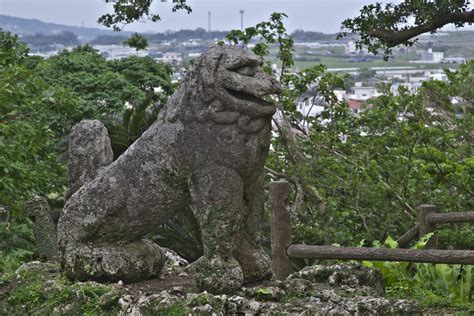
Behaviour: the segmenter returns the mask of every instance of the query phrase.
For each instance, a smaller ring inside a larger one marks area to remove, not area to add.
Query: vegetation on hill
[[[74,46],[79,44],[77,35],[72,32],[68,31],[64,31],[57,34],[51,35],[46,35],[39,33],[32,35],[24,35],[21,40],[25,43],[29,45],[36,46],[45,46],[53,44],[61,44],[65,46]]]
[[[111,35],[116,34],[111,30],[107,30],[96,28],[91,28],[58,24],[43,22],[36,19],[30,19],[4,15],[0,14],[0,27],[5,31],[15,32],[17,34],[33,35],[39,33],[47,36],[56,34],[62,32],[71,32],[82,38],[88,39],[92,39],[97,36],[102,35]],[[129,34],[129,32],[121,32],[124,33]]]

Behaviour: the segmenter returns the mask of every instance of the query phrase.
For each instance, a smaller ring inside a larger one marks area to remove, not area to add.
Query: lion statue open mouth
[[[79,279],[96,279],[137,281],[155,276],[161,271],[165,256],[159,246],[143,238],[147,233],[156,232],[156,227],[165,223],[180,211],[191,210],[200,225],[205,255],[196,263],[199,273],[197,282],[201,289],[216,293],[227,293],[239,288],[243,282],[271,277],[270,260],[260,246],[263,215],[263,168],[269,149],[272,117],[276,108],[269,102],[264,100],[265,96],[281,92],[279,84],[261,68],[262,61],[249,51],[240,48],[215,46],[198,58],[182,84],[160,113],[156,121],[128,150],[112,163],[100,156],[110,152],[110,142],[100,142],[101,150],[86,150],[93,142],[89,140],[81,141],[83,134],[95,130],[102,136],[105,128],[96,121],[83,121],[75,127],[71,136],[69,171],[70,182],[75,184],[58,223],[58,237],[63,266],[69,276]],[[78,157],[84,157],[93,162],[85,166]]]

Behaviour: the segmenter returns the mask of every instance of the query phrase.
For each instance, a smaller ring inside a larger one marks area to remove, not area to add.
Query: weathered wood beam
[[[474,212],[451,212],[449,213],[434,213],[427,215],[427,219],[430,224],[455,223],[466,222],[474,222]]]
[[[400,248],[404,248],[405,247],[413,240],[419,236],[419,229],[420,225],[418,224],[416,224],[416,225],[400,237],[397,241],[397,243]]]
[[[274,276],[278,280],[284,280],[292,272],[292,268],[290,260],[287,255],[286,250],[291,243],[291,232],[290,213],[287,206],[287,201],[290,190],[290,184],[286,181],[277,181],[270,184],[269,193],[269,200],[271,212],[271,237],[272,259],[272,268]]]
[[[425,249],[421,250],[413,249],[397,249],[375,248],[336,247],[330,246],[290,245],[287,250],[288,257],[301,258],[326,259],[359,260],[385,261],[419,262],[430,263],[465,264],[474,264],[474,251],[468,250],[443,250]]]

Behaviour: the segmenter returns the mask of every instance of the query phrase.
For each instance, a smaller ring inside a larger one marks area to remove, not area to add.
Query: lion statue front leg
[[[234,250],[234,255],[242,268],[244,276],[244,282],[256,281],[271,278],[272,274],[270,258],[261,246],[262,234],[262,228],[264,219],[263,180],[264,176],[262,174],[256,179],[244,186],[244,212],[243,221],[238,234],[238,240],[236,248]]]
[[[240,264],[235,258],[233,252],[237,244],[237,235],[243,220],[243,209],[242,200],[244,185],[240,176],[233,169],[220,166],[209,166],[201,169],[190,180],[190,189],[192,201],[192,210],[200,225],[203,243],[204,254],[197,264],[198,276],[197,283],[199,287],[214,293],[230,293],[238,289],[242,285],[244,276]]]

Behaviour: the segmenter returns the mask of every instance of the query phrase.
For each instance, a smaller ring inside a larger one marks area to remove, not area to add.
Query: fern
[[[474,312],[474,303],[473,299],[474,287],[474,266],[470,265],[459,265],[437,264],[420,263],[410,264],[406,262],[385,262],[363,261],[362,264],[366,266],[379,269],[386,278],[387,292],[390,296],[409,298],[414,298],[418,300],[425,306],[443,306],[467,309]],[[431,233],[422,237],[412,248],[417,249],[423,249],[433,233]],[[398,244],[389,236],[383,245],[389,248],[398,248]],[[375,242],[374,247],[383,247],[379,242]]]

